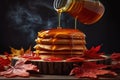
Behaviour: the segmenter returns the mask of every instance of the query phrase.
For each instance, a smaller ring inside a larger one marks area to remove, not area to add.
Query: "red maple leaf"
[[[103,53],[98,53],[101,47],[101,45],[98,46],[94,47],[93,47],[90,49],[86,51],[85,52],[83,58],[90,59],[104,59],[103,55],[102,57]]]
[[[106,67],[107,69],[107,66],[102,64],[97,64],[94,62],[86,62],[81,65],[83,66],[78,66],[72,69],[70,73],[70,75],[74,75],[79,78],[82,77],[93,78],[97,78],[98,75],[103,75],[107,74],[118,75],[116,73],[109,70],[105,70]]]
[[[10,66],[10,68],[5,71],[1,72],[0,71],[0,76],[11,77],[19,76],[22,77],[29,77],[29,72],[26,71],[31,70],[38,71],[37,66],[36,66],[32,64],[26,64],[24,63],[28,60],[24,59],[21,59],[17,61],[15,65],[16,66]]]
[[[120,61],[120,53],[114,53],[109,57],[113,60],[116,61]]]
[[[77,57],[70,57],[72,58],[68,58],[67,57],[66,62],[84,62],[85,60],[85,58]]]
[[[41,59],[40,55],[37,54],[32,52],[33,51],[30,51],[20,56],[23,58],[30,59]]]
[[[5,67],[9,66],[11,62],[9,58],[7,58],[9,57],[5,55],[1,55],[0,58],[0,71],[6,70],[5,69]]]
[[[120,69],[120,61],[119,63],[113,64],[111,66],[112,69]]]
[[[52,56],[50,57],[42,59],[45,61],[54,62],[62,61],[63,59],[59,57]]]
[[[0,71],[4,71],[5,69],[5,67],[0,64]]]

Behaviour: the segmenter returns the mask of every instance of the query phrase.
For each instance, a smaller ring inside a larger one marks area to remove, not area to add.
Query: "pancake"
[[[39,44],[69,44],[67,45],[72,44],[86,44],[86,41],[83,39],[59,39],[53,38],[45,39],[37,37],[39,38],[35,39],[36,43]]]
[[[38,37],[43,38],[60,38],[65,39],[63,38],[76,39],[84,39],[85,38],[85,34],[82,32],[78,30],[74,29],[50,29],[52,30],[47,30],[38,32]]]
[[[37,54],[37,52],[44,55],[45,54],[50,55],[48,54],[53,54],[57,55],[62,54],[63,56],[63,54],[67,55],[72,54],[82,54],[83,52],[83,50],[78,50],[80,51],[76,50],[71,51],[73,50],[69,51],[64,51],[66,50],[62,51],[51,51],[47,50],[49,51],[43,50],[36,50],[35,54],[36,52]]]
[[[42,44],[38,44],[33,47],[38,50],[39,49],[52,50],[86,50],[86,46],[84,45],[46,45]]]

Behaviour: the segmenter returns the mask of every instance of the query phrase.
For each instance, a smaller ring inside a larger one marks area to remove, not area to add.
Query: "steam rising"
[[[28,0],[30,1],[25,0],[23,3],[21,0],[14,0],[15,2],[10,3],[10,5],[8,7],[8,11],[6,15],[7,25],[7,29],[6,29],[8,34],[4,34],[9,37],[8,38],[5,42],[6,42],[6,46],[10,46],[18,48],[18,47],[20,48],[21,47],[28,48],[30,45],[33,46],[35,45],[35,40],[37,36],[37,32],[41,30],[46,29],[56,28],[58,25],[58,15],[56,11],[54,10],[53,5],[53,0],[49,1],[50,0]],[[62,14],[61,18],[61,22],[62,24],[60,25],[64,28],[65,27],[69,27],[69,29],[72,25],[74,28],[74,22],[72,18],[68,15],[64,14]],[[9,36],[7,35],[10,35],[11,36]]]
[[[22,45],[24,46],[28,45],[27,46],[36,42],[34,41],[36,37],[38,31],[42,30],[43,29],[49,29],[53,28],[57,24],[57,20],[56,20],[57,18],[55,14],[57,13],[53,13],[52,8],[49,4],[44,4],[46,3],[41,4],[41,0],[37,1],[38,0],[34,1],[34,4],[31,0],[31,2],[24,3],[26,4],[20,4],[20,2],[16,2],[16,4],[14,5],[10,5],[9,10],[8,14],[7,12],[7,16],[6,18],[8,22],[8,28],[14,31],[14,34],[12,35],[15,35],[14,38],[17,36],[20,36],[15,40],[11,39],[11,42],[14,42],[15,46],[18,45]],[[19,40],[21,41],[18,41],[20,43],[18,44],[17,41],[17,40]],[[52,17],[51,15],[52,13]],[[11,36],[10,38],[12,38]],[[22,42],[24,43],[21,43]]]

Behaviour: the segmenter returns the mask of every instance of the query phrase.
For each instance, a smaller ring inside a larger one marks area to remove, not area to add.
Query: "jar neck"
[[[65,4],[64,1],[65,0],[54,0],[54,5],[53,3],[54,9],[58,12],[66,12],[69,8],[71,5],[72,4],[74,4],[72,3],[76,1],[74,0],[66,0]],[[64,3],[64,4],[63,5],[63,3]]]

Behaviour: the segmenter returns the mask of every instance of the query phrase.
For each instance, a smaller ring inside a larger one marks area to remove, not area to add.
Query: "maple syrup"
[[[77,29],[77,18],[75,18],[75,22],[73,23],[75,23],[74,28]]]
[[[58,25],[57,29],[61,29],[61,12],[58,12]]]
[[[77,17],[77,20],[84,24],[89,24],[87,25],[95,23],[99,20],[101,20],[99,19],[103,16],[105,9],[102,3],[98,0],[54,0],[54,6],[55,10],[59,13],[66,12],[75,18]]]

